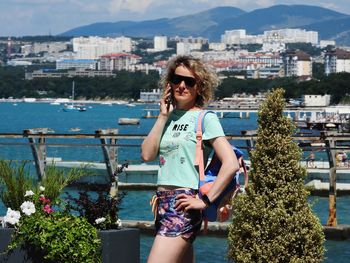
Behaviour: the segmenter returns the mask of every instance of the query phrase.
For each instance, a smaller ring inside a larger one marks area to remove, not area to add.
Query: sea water
[[[63,105],[53,105],[42,103],[17,103],[16,106],[10,103],[0,103],[0,133],[22,133],[24,129],[37,128],[49,128],[58,133],[71,133],[69,129],[78,127],[81,129],[80,133],[93,133],[99,129],[117,128],[120,134],[147,134],[152,127],[155,119],[141,119],[140,125],[132,126],[118,126],[117,119],[122,117],[135,118],[141,118],[144,109],[158,107],[154,105],[138,105],[131,107],[124,105],[116,105],[88,104],[86,112],[62,112]],[[152,220],[152,215],[148,204],[153,191],[129,191],[121,204],[120,219]],[[66,160],[103,161],[101,149],[98,145],[99,141],[95,139],[88,140],[76,140],[75,142],[95,145],[90,147],[86,146],[69,148],[65,147],[48,147],[47,156],[52,157],[59,157]],[[227,242],[226,238],[199,236],[195,243],[195,249],[197,262],[226,262]],[[326,241],[326,262],[349,262],[350,250],[350,241]],[[220,120],[226,134],[239,135],[242,130],[252,130],[257,128],[256,114],[252,113],[249,119],[225,118]],[[14,145],[0,144],[0,158],[11,160],[34,160],[28,145]],[[133,163],[141,163],[139,145],[142,140],[121,141],[117,143],[131,144],[135,147],[124,147],[118,150],[118,161],[127,160]],[[311,196],[309,200],[313,210],[320,219],[322,224],[326,223],[328,216],[328,198]],[[350,224],[350,197],[337,197],[337,219],[339,224]],[[153,241],[153,237],[141,235],[141,262],[145,262]],[[0,215],[5,215],[6,209],[0,202]],[[1,142],[14,142],[13,139],[2,139]],[[16,142],[27,142],[26,139],[16,139]],[[60,142],[52,139],[47,143],[55,143]],[[240,143],[244,146],[244,142]]]

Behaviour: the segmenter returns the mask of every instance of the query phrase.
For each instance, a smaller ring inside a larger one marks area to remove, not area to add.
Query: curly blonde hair
[[[201,107],[208,103],[212,99],[214,95],[215,88],[219,85],[219,79],[217,75],[210,67],[206,65],[199,59],[189,56],[180,55],[173,58],[167,63],[167,67],[159,82],[159,86],[163,89],[163,95],[167,85],[172,78],[177,67],[183,66],[189,70],[193,74],[197,81],[196,84],[199,92],[196,101],[196,106]]]

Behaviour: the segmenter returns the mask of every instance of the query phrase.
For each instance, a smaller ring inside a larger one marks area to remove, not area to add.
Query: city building
[[[303,100],[305,106],[313,107],[318,106],[322,107],[325,106],[329,106],[330,104],[330,100],[331,96],[327,94],[323,95],[304,95],[302,96]]]
[[[306,43],[310,43],[314,45],[318,45],[318,32],[316,31],[307,31],[304,29],[295,29],[285,28],[287,29],[283,29],[264,31],[263,36],[263,38],[264,42],[281,43],[300,43],[298,42]]]
[[[312,63],[310,55],[304,52],[300,51],[288,51],[283,54],[283,65],[284,69],[285,77],[298,76],[298,77],[305,76],[312,76]]]
[[[162,90],[160,89],[154,89],[150,91],[141,91],[140,94],[140,101],[145,102],[159,102],[161,98],[162,94]]]
[[[248,67],[247,70],[247,79],[272,79],[285,76],[284,75],[283,68],[279,67],[280,66],[271,67],[261,66],[263,67],[253,68]]]
[[[200,50],[202,48],[202,44],[200,43],[192,43],[178,42],[176,45],[176,54],[179,55],[188,55],[190,54],[192,50]]]
[[[156,52],[158,52],[162,51],[167,50],[167,37],[165,36],[155,36],[154,39],[154,51]]]
[[[258,44],[262,44],[263,46],[262,50],[274,52],[279,51],[284,51],[286,43],[299,43],[297,42],[310,43],[317,46],[318,42],[318,32],[314,31],[307,31],[303,29],[290,29],[285,29],[273,30],[265,31],[260,35],[250,35],[246,34],[246,30],[244,29],[226,30],[224,34],[221,37],[221,42],[230,45],[235,45]]]
[[[8,60],[7,63],[8,66],[27,66],[32,65],[32,61],[25,60],[19,59],[11,59],[13,60]]]
[[[226,48],[226,44],[224,43],[211,43],[209,44],[209,48],[210,50],[219,51],[224,51]]]
[[[34,79],[35,78],[52,78],[71,77],[113,77],[117,75],[111,71],[91,70],[87,70],[81,69],[65,71],[60,71],[52,69],[39,69],[41,70],[36,70],[32,72],[26,72],[25,75],[25,79],[30,80]]]
[[[59,59],[61,60],[56,60],[56,68],[57,70],[72,69],[85,69],[96,70],[97,68],[97,60],[91,59]]]
[[[108,70],[110,71],[115,70],[119,71],[120,70],[129,70],[132,65],[135,65],[139,63],[141,59],[141,57],[133,54],[123,53],[109,53],[111,54],[106,54],[101,56],[99,62],[99,67],[97,67],[101,70]]]
[[[285,43],[279,42],[263,42],[262,49],[263,52],[281,52],[285,51]]]
[[[169,39],[172,41],[174,41],[184,43],[201,44],[207,44],[209,43],[209,39],[200,37],[191,37],[193,36],[185,37],[176,36]]]
[[[125,37],[112,38],[92,37],[80,37],[76,38],[73,38],[72,41],[73,46],[73,50],[76,54],[76,59],[97,59],[101,56],[105,54],[111,53],[128,52],[132,52],[132,43],[131,38]]]
[[[281,58],[280,54],[276,53],[256,53],[258,52],[255,53],[243,54],[238,57],[238,61],[248,63],[254,63],[263,65],[267,67],[280,66],[283,64],[282,58]]]
[[[331,46],[335,47],[336,45],[336,41],[334,40],[320,40],[320,45],[319,43],[320,48],[324,48],[328,46]]]
[[[246,36],[246,30],[244,29],[236,29],[234,30],[226,30],[224,34],[222,35],[221,36],[221,42],[228,45],[240,44],[242,39],[244,39]]]
[[[346,72],[350,72],[350,52],[338,48],[327,52],[324,57],[325,74],[327,75],[333,73]]]
[[[69,43],[65,42],[46,42],[38,43],[40,42],[35,42],[32,44],[26,44],[21,46],[21,52],[24,56],[28,56],[30,54],[34,54],[47,53],[51,54],[52,53],[58,53],[67,50]]]

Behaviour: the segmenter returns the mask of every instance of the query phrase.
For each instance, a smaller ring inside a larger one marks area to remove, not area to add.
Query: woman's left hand
[[[178,200],[176,202],[174,206],[177,212],[182,210],[187,211],[191,209],[196,209],[201,210],[205,208],[206,208],[206,204],[200,199],[186,194],[179,194],[176,199]]]

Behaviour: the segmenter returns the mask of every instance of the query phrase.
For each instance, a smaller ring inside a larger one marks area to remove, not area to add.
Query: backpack
[[[205,208],[202,212],[203,219],[205,223],[205,229],[206,231],[208,221],[218,221],[222,222],[227,220],[229,218],[232,208],[231,204],[232,200],[240,190],[239,178],[242,168],[244,175],[244,187],[247,187],[248,181],[248,175],[246,166],[243,159],[243,152],[239,149],[233,146],[232,148],[239,162],[241,169],[234,175],[229,183],[224,190],[219,196],[209,207]],[[207,113],[211,112],[215,114],[213,111],[201,111],[198,116],[195,128],[197,144],[196,145],[196,152],[195,165],[200,175],[199,184],[199,199],[202,195],[207,194],[216,179],[221,166],[221,162],[217,157],[215,153],[206,169],[204,170],[203,148],[202,141],[202,135],[204,132],[204,118]]]

